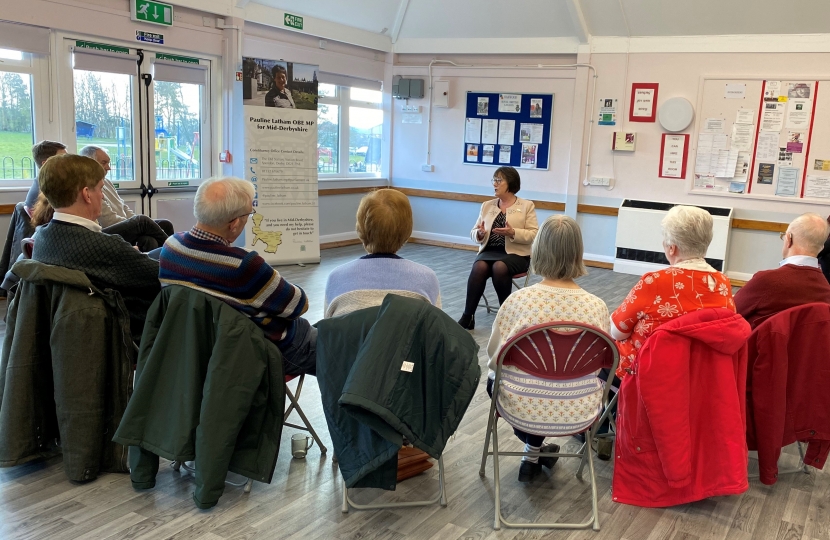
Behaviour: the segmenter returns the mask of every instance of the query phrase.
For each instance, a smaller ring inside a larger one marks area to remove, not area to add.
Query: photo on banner
[[[288,264],[320,261],[318,185],[318,122],[317,118],[318,66],[266,59],[243,57],[243,101],[245,144],[244,166],[246,178],[255,185],[254,213],[249,220],[245,232],[245,248],[258,251],[269,264]]]

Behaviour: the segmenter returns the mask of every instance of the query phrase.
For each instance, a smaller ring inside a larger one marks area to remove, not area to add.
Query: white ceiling
[[[581,9],[589,35],[596,36],[627,36],[626,19],[632,36],[679,36],[761,34],[830,34],[830,0],[668,0],[252,0],[252,2],[287,11],[401,39],[542,38],[578,38],[580,25],[578,13]],[[396,17],[405,6],[406,10],[398,35],[394,35]]]

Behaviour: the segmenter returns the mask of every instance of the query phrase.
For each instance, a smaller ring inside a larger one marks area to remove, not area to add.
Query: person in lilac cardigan
[[[326,285],[324,317],[328,318],[347,314],[360,309],[380,305],[388,293],[420,298],[437,307],[441,307],[439,283],[435,272],[423,265],[404,259],[396,254],[411,236],[413,225],[412,210],[407,197],[400,192],[392,189],[381,189],[368,194],[362,199],[357,212],[356,231],[368,255],[338,267],[331,272]]]

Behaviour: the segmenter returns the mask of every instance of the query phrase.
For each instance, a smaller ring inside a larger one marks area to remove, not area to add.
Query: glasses
[[[779,235],[779,237],[782,241],[789,234],[791,239],[792,237],[791,233],[784,232],[780,232]]]
[[[495,185],[499,185],[503,183],[504,181],[504,179],[497,177],[493,177],[492,180],[492,184]]]
[[[237,217],[227,223],[231,223],[237,219],[245,218],[256,213],[256,209],[252,211],[238,216]]]

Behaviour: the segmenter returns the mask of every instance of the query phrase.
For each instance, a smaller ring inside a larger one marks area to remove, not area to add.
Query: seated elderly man
[[[830,304],[830,287],[819,266],[817,255],[822,250],[830,232],[827,222],[819,214],[807,213],[796,218],[781,235],[783,242],[782,255],[783,259],[779,264],[779,268],[755,273],[748,283],[735,294],[735,302],[737,310],[750,324],[753,329],[770,316],[787,309],[808,303],[819,302]]]
[[[690,312],[707,308],[723,308],[735,311],[730,282],[726,276],[709,265],[704,258],[713,237],[713,218],[707,211],[697,207],[679,205],[672,208],[662,220],[663,245],[666,258],[671,266],[661,270],[646,273],[633,288],[623,302],[611,315],[611,335],[617,342],[620,352],[620,360],[617,376],[621,378],[631,372],[633,363],[640,349],[647,339],[661,324]]]
[[[103,202],[103,186],[104,170],[96,161],[86,157],[66,154],[50,158],[43,166],[39,174],[40,189],[55,211],[51,221],[39,229],[32,256],[34,260],[48,264],[83,271],[93,284],[102,289],[111,288],[121,293],[131,318],[131,331],[134,339],[140,338],[147,310],[161,288],[158,279],[158,263],[135,249],[118,236],[104,233],[96,220],[100,215]]]
[[[104,176],[104,202],[101,215],[98,220],[99,224],[105,228],[105,232],[122,236],[126,241],[138,247],[141,252],[149,252],[162,246],[168,236],[174,233],[173,225],[170,221],[161,219],[155,220],[140,214],[136,215],[120,196],[112,182]],[[99,147],[91,145],[87,145],[80,150],[78,154],[94,159],[103,167],[105,174],[109,173],[111,160],[106,151]]]
[[[168,239],[161,251],[159,279],[165,285],[182,285],[216,297],[237,309],[263,329],[267,337],[276,344],[283,354],[285,375],[316,374],[316,329],[300,316],[308,310],[308,300],[303,290],[286,281],[257,254],[231,245],[242,233],[253,210],[254,188],[252,183],[238,178],[207,179],[198,189],[195,197],[194,214],[198,222],[189,232],[177,233]]]
[[[326,284],[324,313],[326,318],[348,314],[357,310],[382,304],[385,296],[390,293],[421,298],[440,308],[441,304],[439,282],[435,272],[426,266],[402,258],[396,254],[411,236],[413,225],[412,211],[408,198],[401,192],[390,189],[381,189],[367,195],[362,199],[357,212],[356,230],[367,254],[354,261],[341,265],[330,273]]]

